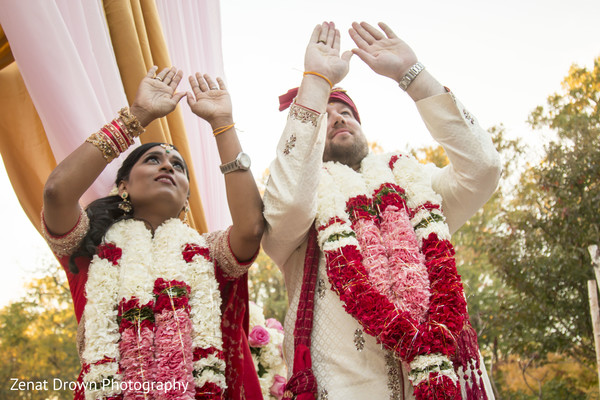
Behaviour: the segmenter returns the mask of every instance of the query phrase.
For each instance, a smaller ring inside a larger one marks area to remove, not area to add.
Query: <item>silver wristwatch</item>
[[[402,90],[406,91],[409,86],[412,82],[418,75],[421,72],[425,69],[424,65],[419,62],[417,62],[412,66],[399,82],[399,85]]]
[[[236,159],[230,162],[220,165],[220,169],[223,174],[226,174],[234,171],[241,170],[245,171],[249,169],[251,164],[250,158],[245,152],[241,152],[237,155]]]

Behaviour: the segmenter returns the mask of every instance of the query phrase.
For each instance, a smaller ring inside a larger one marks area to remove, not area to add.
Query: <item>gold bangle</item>
[[[213,134],[215,137],[224,132],[234,127],[235,123],[232,124],[217,128],[213,130]]]
[[[86,142],[90,143],[100,150],[107,163],[109,163],[115,158],[119,155],[119,153],[110,139],[100,132],[96,132],[91,135],[86,140]]]
[[[130,111],[128,107],[124,107],[118,113],[120,118],[127,133],[131,139],[135,138],[142,134],[145,131],[138,120]]]

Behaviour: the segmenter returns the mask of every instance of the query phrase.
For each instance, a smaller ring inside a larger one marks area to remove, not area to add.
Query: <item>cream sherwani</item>
[[[263,239],[263,248],[282,270],[288,292],[289,308],[285,322],[284,354],[290,372],[293,364],[293,335],[302,282],[304,260],[307,244],[307,234],[316,216],[316,196],[326,133],[326,114],[318,115],[292,104],[285,129],[277,148],[277,156],[270,166],[270,175],[264,196],[265,216],[268,226]],[[319,399],[338,400],[361,399],[413,399],[413,389],[407,378],[406,368],[376,342],[375,338],[363,332],[359,323],[345,311],[337,294],[332,290],[327,278],[323,253],[321,252],[317,278],[311,352],[313,371],[318,383]],[[430,133],[444,148],[451,164],[441,169],[431,165],[423,166],[423,173],[430,177],[433,189],[442,196],[444,214],[452,234],[485,203],[497,187],[501,169],[499,157],[488,134],[450,92],[420,100],[416,105]],[[493,399],[488,377],[484,375],[488,398]]]

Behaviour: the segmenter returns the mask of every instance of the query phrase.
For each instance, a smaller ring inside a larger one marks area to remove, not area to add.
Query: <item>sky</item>
[[[299,85],[302,77],[304,50],[314,26],[324,21],[333,21],[342,32],[342,51],[355,47],[347,32],[353,21],[386,22],[400,38],[409,44],[432,75],[451,90],[485,128],[503,124],[509,137],[520,137],[539,152],[545,136],[526,125],[527,117],[536,106],[544,105],[547,97],[561,88],[560,84],[572,64],[591,67],[595,58],[600,56],[600,36],[598,32],[600,0],[573,0],[569,2],[550,0],[511,0],[500,2],[462,0],[394,1],[368,0],[321,1],[222,0],[221,5],[222,44],[226,83],[232,96],[236,125],[243,148],[252,158],[254,177],[260,177],[275,155],[275,149],[287,115],[278,111],[278,96]],[[369,140],[376,142],[387,151],[402,150],[434,145],[412,101],[391,79],[376,74],[355,55],[351,61],[349,74],[340,84],[352,97],[360,112],[363,129]],[[0,307],[24,294],[23,285],[53,258],[44,242],[23,212],[1,164],[0,169],[0,219],[3,223],[0,235],[1,266],[5,284],[0,294]]]

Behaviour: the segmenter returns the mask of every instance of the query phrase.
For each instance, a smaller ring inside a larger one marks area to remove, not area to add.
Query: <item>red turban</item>
[[[337,87],[333,88],[329,98],[329,102],[337,101],[345,104],[350,107],[353,113],[356,120],[361,123],[359,114],[355,105],[351,98],[347,95],[345,90]],[[298,92],[298,88],[294,88],[289,90],[286,94],[279,96],[279,101],[280,105],[279,110],[282,111],[288,108],[292,103]]]

